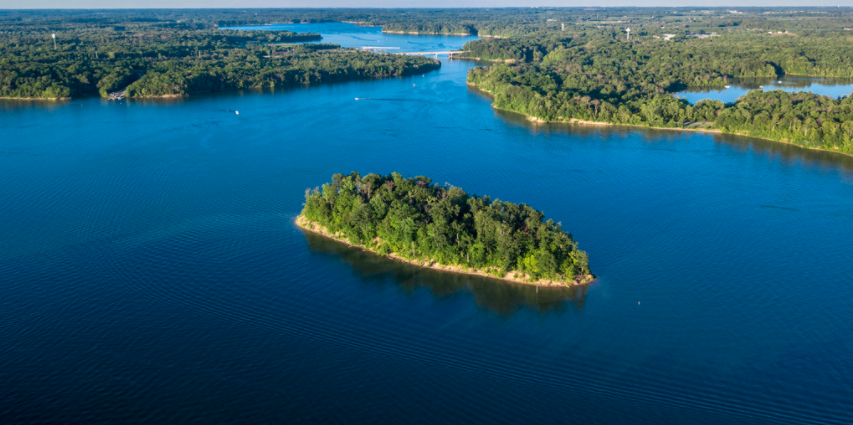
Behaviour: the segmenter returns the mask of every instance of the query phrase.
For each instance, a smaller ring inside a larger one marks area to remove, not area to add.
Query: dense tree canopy
[[[718,101],[701,101],[693,105],[671,94],[684,89],[721,87],[735,80],[753,78],[776,78],[785,74],[853,78],[853,45],[839,42],[845,37],[822,37],[776,36],[768,34],[730,34],[706,38],[684,37],[667,40],[648,35],[640,35],[628,41],[624,35],[616,36],[608,30],[597,29],[560,37],[561,32],[543,32],[517,38],[473,41],[466,44],[468,55],[500,60],[511,59],[517,63],[475,68],[469,71],[468,82],[493,94],[495,107],[519,112],[547,121],[588,121],[660,127],[710,128],[788,142],[807,147],[853,153],[853,98],[836,99],[805,92],[793,94],[777,91],[753,91],[733,104],[726,105]]]
[[[64,16],[62,12],[50,12],[38,20],[0,20],[0,97],[25,98],[61,98],[95,95],[104,96],[130,86],[127,96],[183,95],[208,91],[289,84],[404,75],[425,72],[439,67],[438,61],[416,56],[382,55],[341,48],[337,45],[304,43],[321,39],[320,34],[283,31],[245,31],[196,28],[184,23],[164,22],[152,17],[150,21],[133,20],[134,12],[129,12],[121,20],[110,13],[99,19],[95,17],[78,20],[66,16],[66,20],[53,21],[54,13]],[[57,25],[48,31],[44,24]],[[55,46],[51,33],[57,34]]]
[[[800,145],[852,153],[850,99],[833,99],[806,93],[755,92],[731,105],[706,100],[692,105],[670,94],[686,88],[715,88],[743,78],[774,78],[783,74],[853,79],[853,12],[848,8],[755,8],[745,9],[607,8],[576,8],[423,9],[285,9],[0,11],[0,97],[49,98],[107,94],[127,87],[129,96],[182,95],[206,91],[412,74],[435,69],[439,62],[415,56],[391,56],[348,50],[329,44],[293,44],[320,40],[320,34],[279,31],[238,31],[224,28],[229,25],[256,25],[286,22],[351,22],[360,25],[381,25],[387,31],[450,34],[474,34],[506,37],[482,39],[465,44],[469,57],[512,62],[512,66],[502,65],[472,69],[467,81],[495,94],[495,107],[517,111],[546,120],[581,120],[665,127],[706,127],[786,141]],[[632,28],[630,42],[624,29]],[[57,34],[56,46],[49,35]]]
[[[494,200],[488,197],[470,196],[459,187],[434,185],[427,177],[405,178],[396,173],[385,176],[370,174],[363,177],[354,172],[349,175],[335,174],[331,182],[306,193],[306,201],[302,216],[326,228],[330,233],[342,233],[350,242],[367,246],[383,254],[394,253],[408,259],[428,258],[445,265],[458,265],[486,271],[502,278],[509,272],[520,272],[533,280],[543,279],[566,282],[585,278],[589,273],[587,254],[577,248],[577,242],[557,224],[550,220],[545,221],[542,213],[526,205]]]
[[[262,59],[250,52],[239,52],[216,60],[194,61],[170,61],[156,64],[138,80],[128,86],[127,93],[128,97],[139,97],[197,93],[231,89],[269,87],[280,85],[349,80],[353,79],[409,75],[438,68],[438,62],[425,57],[388,54],[376,54],[351,50],[340,51],[297,49],[288,53]]]

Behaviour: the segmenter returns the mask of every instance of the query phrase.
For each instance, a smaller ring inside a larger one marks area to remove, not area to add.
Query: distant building
[[[710,34],[690,34],[693,36],[700,39],[704,39],[706,38],[719,36],[718,35],[716,32],[714,32]]]

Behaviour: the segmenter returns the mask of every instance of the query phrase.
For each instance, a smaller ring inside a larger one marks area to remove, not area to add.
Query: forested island
[[[462,189],[448,185],[437,185],[424,176],[408,178],[396,173],[384,176],[375,174],[362,176],[354,172],[348,175],[335,174],[330,182],[320,187],[306,191],[304,209],[295,222],[301,227],[375,252],[422,266],[458,272],[490,276],[522,283],[542,285],[576,285],[590,283],[594,278],[589,269],[587,255],[559,223],[544,219],[544,214],[527,205],[505,202],[485,196],[470,196]]]

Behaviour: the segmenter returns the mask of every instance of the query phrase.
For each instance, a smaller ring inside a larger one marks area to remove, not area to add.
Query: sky
[[[57,9],[80,8],[274,8],[325,7],[377,7],[388,8],[411,7],[447,8],[458,7],[516,7],[539,6],[578,7],[603,6],[607,7],[626,6],[653,7],[659,6],[670,7],[699,7],[800,6],[853,6],[853,0],[600,0],[593,2],[586,0],[309,0],[143,0],[0,0],[0,9],[35,9],[42,8]]]

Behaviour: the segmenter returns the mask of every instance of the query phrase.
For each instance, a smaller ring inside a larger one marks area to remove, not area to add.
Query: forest
[[[145,97],[169,95],[183,95],[232,89],[275,87],[279,85],[316,83],[357,79],[408,75],[425,72],[439,67],[438,61],[421,56],[377,54],[352,50],[316,50],[300,49],[293,52],[277,55],[271,58],[262,58],[249,52],[238,52],[222,58],[202,61],[170,61],[159,63],[152,67],[139,79],[127,87],[127,97]]]
[[[74,19],[61,12],[53,12],[37,19],[25,19],[9,12],[0,14],[0,98],[56,99],[85,96],[107,97],[109,93],[127,88],[127,97],[183,95],[221,90],[253,88],[417,74],[436,69],[441,65],[438,61],[418,56],[379,54],[346,49],[334,44],[312,43],[321,40],[320,34],[283,31],[240,31],[175,22],[164,22],[157,19],[134,20],[132,13],[120,18]],[[55,13],[65,18],[54,22]],[[56,34],[55,44],[50,34]]]
[[[564,231],[561,224],[544,219],[544,214],[527,205],[505,202],[485,196],[469,195],[461,189],[450,185],[436,185],[428,178],[421,176],[406,178],[396,172],[386,176],[371,174],[362,176],[354,172],[349,175],[335,174],[331,182],[307,191],[302,217],[325,228],[330,234],[342,234],[351,244],[362,245],[385,256],[392,253],[407,259],[426,259],[444,265],[455,265],[480,270],[501,278],[512,272],[531,281],[545,280],[563,283],[583,282],[590,278],[587,254],[579,249],[571,234]]]
[[[672,8],[542,8],[454,9],[265,9],[0,11],[0,98],[59,98],[103,95],[126,88],[128,97],[183,95],[205,92],[416,74],[439,68],[439,61],[422,57],[361,52],[321,43],[320,34],[283,31],[234,30],[229,26],[281,23],[347,22],[368,26],[382,26],[385,31],[448,34],[477,34],[485,37],[464,45],[467,57],[504,63],[472,68],[467,83],[492,93],[495,107],[515,111],[546,121],[585,121],[673,128],[710,129],[784,141],[806,147],[853,153],[853,115],[850,97],[830,98],[806,92],[793,94],[757,90],[731,104],[705,100],[692,105],[672,94],[688,88],[718,89],[737,80],[777,78],[786,75],[853,79],[853,11],[849,8],[749,8],[744,10]]]
[[[705,37],[686,32],[667,40],[639,27],[629,41],[626,33],[597,28],[571,34],[552,31],[505,39],[482,39],[467,43],[468,56],[515,63],[471,68],[468,83],[493,94],[495,107],[522,113],[544,121],[587,121],[656,127],[713,129],[792,143],[805,147],[853,153],[853,101],[850,97],[832,98],[807,92],[792,93],[757,90],[731,104],[707,100],[692,104],[672,94],[688,88],[719,88],[738,80],[761,78],[767,79],[790,75],[853,79],[853,34],[817,37],[734,32]]]
[[[148,9],[126,10],[0,10],[0,30],[66,30],[72,28],[99,29],[153,27],[175,30],[207,30],[235,26],[290,23],[349,22],[367,26],[380,26],[389,31],[447,34],[467,33],[472,35],[514,37],[545,31],[559,30],[565,25],[566,32],[589,29],[633,27],[652,34],[690,31],[697,34],[704,32],[790,31],[799,35],[833,36],[850,28],[853,11],[848,7],[754,7],[737,10],[726,8],[647,8],[625,7],[606,8],[585,6],[573,8],[550,7],[417,9],[372,9],[368,8],[286,9],[245,8],[241,9]]]

